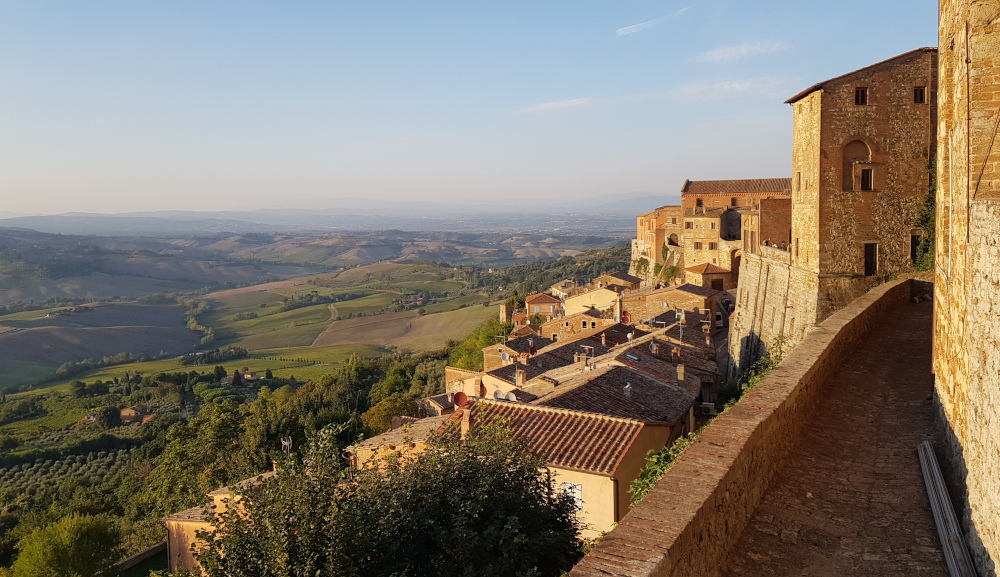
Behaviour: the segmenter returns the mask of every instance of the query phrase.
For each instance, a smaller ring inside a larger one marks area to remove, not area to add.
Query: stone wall
[[[819,290],[819,279],[817,275],[791,265],[789,253],[778,249],[758,247],[762,254],[744,254],[741,261],[736,308],[730,319],[729,352],[733,363],[728,370],[728,376],[733,377],[768,352],[786,353],[792,350],[815,324],[817,295]]]
[[[1000,150],[995,139],[1000,115],[1000,0],[944,0],[940,3],[937,180],[934,364],[936,399],[942,426],[953,449],[947,460],[950,486],[959,502],[964,531],[981,575],[996,575],[1000,555],[1000,373],[1000,274]]]
[[[570,577],[718,576],[727,552],[739,538],[780,463],[796,441],[826,387],[837,385],[828,381],[838,365],[846,361],[863,336],[893,308],[911,298],[911,284],[908,280],[882,285],[832,316],[812,333],[777,367],[736,405],[713,422],[636,507],[570,573]]]

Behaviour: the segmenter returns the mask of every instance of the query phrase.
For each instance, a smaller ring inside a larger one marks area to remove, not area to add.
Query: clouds
[[[767,42],[761,42],[746,42],[736,45],[724,46],[699,54],[694,60],[698,62],[709,63],[736,61],[745,58],[759,55],[773,53],[783,50],[787,47],[780,42],[771,41]]]
[[[569,100],[555,101],[542,103],[518,110],[513,113],[518,114],[535,114],[556,112],[568,109],[573,109],[592,106],[597,101],[592,98],[578,98]]]
[[[685,84],[668,92],[671,98],[679,101],[690,102],[718,101],[753,97],[778,99],[793,89],[790,79],[765,77],[747,79],[731,80],[712,82],[700,82]]]
[[[667,20],[680,15],[692,8],[694,6],[692,5],[681,9],[673,13],[656,19],[633,25],[621,28],[616,31],[617,37],[625,36],[640,32],[654,27],[666,21]]]

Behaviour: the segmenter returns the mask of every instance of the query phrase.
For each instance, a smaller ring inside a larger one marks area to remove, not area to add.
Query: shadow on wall
[[[976,526],[972,521],[970,504],[966,488],[969,482],[964,450],[946,416],[935,388],[934,397],[935,423],[944,440],[944,447],[935,447],[939,460],[953,507],[960,519],[967,543],[981,575],[988,576],[997,575],[997,565],[986,550]]]
[[[780,338],[769,344],[764,341],[754,330],[740,340],[740,347],[739,360],[738,364],[734,367],[730,378],[738,378],[742,373],[738,367],[754,367],[762,358],[769,357],[781,358],[788,352],[784,337]]]

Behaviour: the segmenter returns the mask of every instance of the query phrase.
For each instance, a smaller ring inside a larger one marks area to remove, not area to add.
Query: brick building
[[[732,322],[730,349],[737,370],[763,355],[768,346],[790,350],[810,328],[879,283],[911,267],[911,251],[920,234],[915,224],[929,184],[929,164],[935,153],[937,48],[921,48],[812,86],[786,101],[793,109],[793,172],[791,202],[791,236],[785,250],[771,238],[772,246],[742,255],[736,313]],[[762,234],[785,237],[783,227]]]
[[[1000,370],[1000,332],[996,320],[1000,313],[1000,209],[1000,147],[996,141],[1000,117],[1000,0],[943,0],[940,4],[940,49],[937,130],[937,198],[934,300],[935,315],[934,340],[935,401],[948,442],[952,486],[960,488],[957,511],[980,575],[995,575],[1000,561]]]
[[[679,268],[683,267],[683,249],[682,245],[683,229],[683,210],[681,206],[663,206],[649,213],[637,216],[637,233],[632,242],[632,262],[629,273],[641,278],[644,283],[649,284],[654,281],[656,266],[675,266]]]

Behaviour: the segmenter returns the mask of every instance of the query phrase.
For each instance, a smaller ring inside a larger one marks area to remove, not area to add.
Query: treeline
[[[618,271],[627,272],[630,262],[630,245],[626,244],[621,246],[604,249],[595,249],[574,257],[566,256],[556,260],[518,263],[497,269],[492,273],[479,267],[468,269],[465,278],[470,283],[470,287],[509,293],[515,290],[522,294],[529,294],[547,289],[560,280],[570,279],[577,283],[585,283],[605,273]]]
[[[286,299],[279,309],[280,312],[285,312],[309,306],[320,304],[328,304],[347,301],[357,299],[372,294],[372,291],[366,291],[354,293],[344,293],[325,295],[320,295],[316,290],[309,293],[300,295],[294,295]]]
[[[216,349],[199,354],[191,354],[183,356],[179,361],[182,366],[201,365],[213,364],[233,360],[245,359],[249,357],[249,351],[241,347],[232,347],[225,349]]]
[[[86,359],[81,361],[64,363],[56,370],[55,377],[48,380],[60,380],[74,376],[78,374],[102,367],[154,360],[167,355],[149,355],[144,353],[136,354],[125,352],[114,355],[106,356],[100,359]]]

